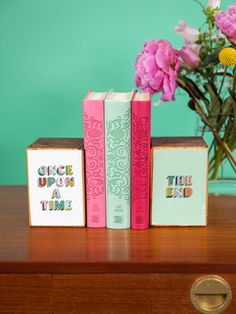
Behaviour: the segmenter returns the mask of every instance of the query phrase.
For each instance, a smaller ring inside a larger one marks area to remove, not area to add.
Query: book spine
[[[85,162],[86,178],[86,196],[87,218],[87,227],[105,227],[106,223],[106,207],[105,184],[105,159],[104,126],[104,100],[85,100],[83,102],[84,135]]]
[[[130,164],[130,156],[131,150],[130,146],[131,128],[131,104],[129,101],[121,102],[113,101],[109,100],[105,100],[105,134],[106,168],[106,208],[107,226],[108,228],[121,229],[130,228],[130,171],[131,173]]]
[[[132,117],[132,132],[131,155],[131,174],[132,172],[131,181],[131,193],[132,197],[131,204],[131,227],[134,229],[145,229],[149,227],[149,193],[150,171],[150,152],[151,140],[150,136],[151,126],[151,101],[138,101],[133,100],[131,113]]]

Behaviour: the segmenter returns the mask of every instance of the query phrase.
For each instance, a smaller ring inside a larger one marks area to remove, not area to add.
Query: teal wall
[[[176,34],[173,29],[180,19],[185,20],[194,27],[198,27],[203,21],[200,7],[192,0],[173,0],[169,1],[157,0],[98,0],[0,0],[0,130],[1,140],[0,153],[1,169],[0,184],[26,184],[26,171],[25,148],[38,137],[79,137],[83,136],[81,102],[90,87],[97,91],[102,91],[112,87],[120,91],[126,91],[134,88],[133,77],[134,73],[133,64],[137,53],[141,50],[144,41],[152,37],[157,39],[164,38],[172,42],[176,48],[180,48],[182,44],[182,38]],[[153,107],[152,135],[192,135],[194,131],[194,114],[186,107],[187,99],[184,95],[177,93],[177,101],[163,104],[159,107]],[[223,0],[223,7],[234,1]],[[203,4],[208,0],[202,0]]]

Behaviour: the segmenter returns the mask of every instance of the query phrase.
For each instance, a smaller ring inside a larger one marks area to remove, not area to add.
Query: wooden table
[[[26,186],[1,186],[0,191],[0,313],[64,313],[134,313],[183,314],[198,313],[192,306],[189,295],[192,284],[200,276],[204,274],[218,274],[227,280],[233,292],[233,299],[231,305],[224,313],[236,313],[236,252],[236,198],[223,196],[209,197],[209,227],[188,227],[178,228],[172,227],[152,228],[144,231],[77,228],[70,228],[28,227],[27,196]]]

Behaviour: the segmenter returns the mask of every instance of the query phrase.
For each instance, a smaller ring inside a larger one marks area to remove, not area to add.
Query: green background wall
[[[182,44],[182,38],[174,33],[174,27],[181,19],[185,20],[194,27],[198,27],[203,21],[201,9],[193,0],[173,0],[169,1],[157,0],[98,0],[0,0],[0,128],[1,140],[0,153],[1,169],[0,184],[26,184],[26,174],[25,148],[39,137],[79,137],[83,136],[81,102],[88,90],[92,88],[96,91],[102,91],[112,87],[118,91],[126,91],[134,88],[133,78],[134,72],[133,65],[136,55],[142,48],[143,42],[153,37],[157,39],[164,38],[170,41],[176,48],[180,48]],[[152,116],[152,135],[193,135],[195,115],[186,107],[187,97],[181,93],[177,92],[177,101],[163,104],[157,107],[153,107]],[[222,8],[234,1],[223,0]],[[203,4],[207,4],[207,0],[202,0]]]

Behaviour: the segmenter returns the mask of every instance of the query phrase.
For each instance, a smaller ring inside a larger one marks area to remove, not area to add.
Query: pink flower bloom
[[[166,101],[175,100],[174,94],[177,87],[176,79],[177,75],[177,72],[181,65],[178,55],[178,51],[174,49],[168,41],[164,40],[155,41],[153,38],[149,42],[144,44],[144,49],[138,54],[135,65],[136,70],[135,77],[135,83],[137,87],[143,90],[152,94],[161,92],[162,94],[161,100]]]
[[[226,11],[224,12],[219,12],[217,13],[215,18],[215,22],[217,26],[221,31],[222,33],[226,35],[229,40],[230,41],[236,45],[236,3],[232,3],[234,4],[229,5]]]
[[[180,21],[178,26],[175,27],[175,31],[179,34],[184,37],[186,41],[191,42],[196,42],[199,38],[200,32],[196,29],[189,26],[186,22],[182,21]]]
[[[199,55],[201,47],[202,46],[194,43],[186,42],[185,43],[184,47],[180,50],[180,56],[184,63],[185,63],[190,66],[190,67],[195,68],[199,65],[200,61],[201,61]]]
[[[221,0],[208,0],[208,7],[212,8],[213,9],[220,8],[221,2]]]

